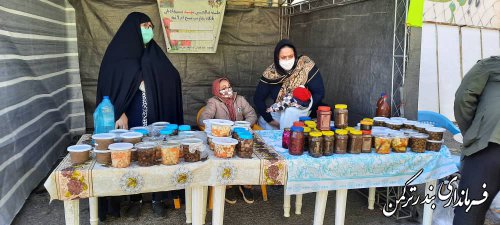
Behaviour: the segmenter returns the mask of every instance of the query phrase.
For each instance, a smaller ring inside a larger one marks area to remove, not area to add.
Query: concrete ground
[[[254,204],[247,204],[241,199],[234,205],[230,205],[226,204],[225,211],[224,224],[229,225],[272,225],[276,224],[305,225],[313,223],[315,197],[314,193],[304,195],[303,202],[302,215],[294,215],[294,205],[295,201],[293,196],[291,203],[292,207],[291,212],[291,217],[287,218],[283,217],[283,187],[268,187],[269,201],[265,202],[262,200],[259,187],[256,187],[254,191],[256,200]],[[56,200],[49,204],[49,196],[41,184],[30,196],[12,224],[17,225],[51,225],[64,224],[64,213],[63,202]],[[345,225],[352,225],[366,224],[375,225],[385,225],[394,224],[409,225],[420,224],[421,216],[421,208],[415,209],[419,215],[414,218],[397,220],[393,218],[388,218],[384,216],[381,209],[377,207],[373,210],[367,210],[367,199],[356,191],[349,191]],[[153,216],[150,203],[144,203],[141,217],[137,220],[126,218],[117,218],[109,219],[104,223],[99,224],[122,225],[153,224],[185,224],[185,218],[184,207],[178,210],[169,208],[167,218],[157,218]],[[335,216],[335,192],[330,190],[325,217],[324,224],[334,224]],[[80,221],[82,225],[89,224],[89,209],[87,200],[80,200]],[[454,154],[459,154],[460,145],[453,140],[450,135],[446,135],[446,143]],[[489,212],[487,216],[487,225],[500,224],[500,220],[496,216]],[[207,225],[211,224],[211,212],[207,212]],[[424,187],[420,186],[421,191]]]

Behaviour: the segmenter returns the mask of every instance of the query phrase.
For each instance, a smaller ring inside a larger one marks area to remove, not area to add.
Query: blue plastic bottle
[[[106,133],[114,129],[115,127],[114,108],[109,98],[109,96],[104,96],[103,101],[99,104],[94,113],[94,125],[95,133]]]

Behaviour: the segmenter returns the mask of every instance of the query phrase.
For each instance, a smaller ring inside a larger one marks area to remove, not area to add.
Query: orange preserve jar
[[[327,106],[319,106],[317,112],[317,129],[322,131],[326,131],[330,130],[330,124],[332,112],[331,113],[331,108]]]

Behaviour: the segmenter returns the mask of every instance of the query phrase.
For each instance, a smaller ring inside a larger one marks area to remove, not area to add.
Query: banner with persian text
[[[158,5],[168,53],[214,53],[216,52],[225,9],[226,0],[158,0]]]

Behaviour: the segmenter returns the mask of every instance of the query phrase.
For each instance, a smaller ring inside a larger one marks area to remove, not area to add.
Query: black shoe
[[[239,186],[239,190],[242,195],[245,202],[249,204],[255,203],[254,202],[254,198],[252,190],[252,189],[242,187],[244,186]]]
[[[156,217],[165,217],[166,215],[166,205],[162,202],[157,201],[153,201],[152,204],[152,209],[155,216]]]
[[[141,206],[142,202],[140,201],[136,202],[130,202],[127,210],[126,211],[126,215],[127,217],[136,219],[139,218],[141,210]]]
[[[237,202],[237,198],[236,189],[233,187],[226,189],[225,200],[228,204],[235,204]]]

